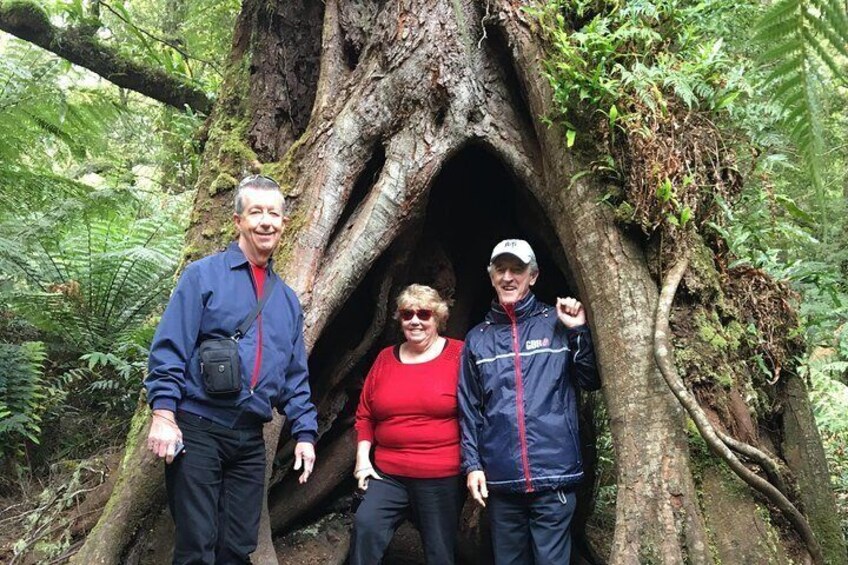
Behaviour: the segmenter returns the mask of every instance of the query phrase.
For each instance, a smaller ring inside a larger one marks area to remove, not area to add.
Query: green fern
[[[39,443],[41,417],[47,407],[47,388],[42,377],[42,366],[46,357],[45,350],[40,342],[29,342],[19,345],[0,343],[0,446],[0,454],[9,455],[21,449],[24,441],[28,440],[34,443]]]
[[[24,42],[15,42],[17,49],[5,48],[0,64],[0,130],[5,142],[0,149],[0,161],[9,162],[18,161],[38,143],[57,149],[57,142],[73,154],[79,156],[91,151],[104,148],[109,126],[120,112],[120,108],[98,91],[77,89],[71,91],[61,86],[65,70],[65,63]]]
[[[771,66],[770,72],[765,80],[767,88],[772,89],[774,99],[780,102],[785,111],[784,120],[792,138],[805,160],[820,203],[825,203],[822,156],[825,148],[823,122],[824,118],[820,100],[822,88],[828,74],[844,80],[845,72],[835,60],[834,56],[848,57],[848,14],[844,3],[833,0],[782,0],[770,8],[763,16],[757,26],[756,39],[768,48],[759,56],[763,62]],[[826,213],[823,205],[820,213]]]
[[[23,274],[29,286],[17,290],[10,299],[13,308],[38,328],[75,345],[79,351],[108,351],[114,344],[130,341],[143,322],[167,297],[180,253],[182,238],[181,208],[167,207],[159,210],[125,192],[98,191],[81,198],[65,198],[41,213],[32,213],[25,222],[11,221],[0,223],[0,260],[5,260]]]
[[[71,91],[61,86],[67,79],[66,63],[24,42],[11,39],[0,57],[0,179],[0,218],[8,214],[20,216],[32,208],[40,209],[64,195],[79,196],[90,191],[88,187],[63,175],[63,167],[82,157],[106,151],[111,126],[121,113],[120,108],[101,93],[78,89]]]

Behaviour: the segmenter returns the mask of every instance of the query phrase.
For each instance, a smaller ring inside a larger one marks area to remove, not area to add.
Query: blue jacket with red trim
[[[235,242],[224,251],[204,258],[188,265],[182,274],[159,324],[151,346],[148,378],[144,381],[152,409],[182,410],[204,417],[229,428],[253,427],[271,420],[274,406],[292,423],[291,435],[299,441],[315,442],[317,435],[317,413],[311,397],[303,335],[303,314],[296,294],[274,273],[270,262],[266,267],[265,291],[274,277],[274,285],[262,311],[238,343],[243,388],[236,397],[211,397],[204,391],[198,348],[203,339],[230,337],[256,306],[257,300],[248,260]],[[259,335],[262,339],[261,367],[255,386],[251,386]]]
[[[484,322],[473,328],[466,337],[461,366],[458,397],[461,432],[462,469],[464,473],[476,470],[485,470],[488,488],[495,491],[526,492],[553,490],[580,482],[583,474],[578,427],[575,383],[588,390],[597,390],[601,384],[596,367],[591,337],[587,326],[568,329],[559,321],[554,307],[539,302],[532,293],[510,308],[494,303]]]

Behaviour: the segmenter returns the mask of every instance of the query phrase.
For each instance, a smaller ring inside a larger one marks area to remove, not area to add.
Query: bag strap
[[[232,338],[237,341],[244,336],[264,306],[271,294],[273,290],[275,278],[272,271],[267,279],[267,280],[262,297],[248,316],[237,329]]]

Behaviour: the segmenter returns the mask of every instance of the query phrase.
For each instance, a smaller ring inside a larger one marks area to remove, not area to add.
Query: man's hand
[[[556,307],[558,319],[568,328],[573,328],[582,325],[586,323],[586,314],[582,304],[577,300],[568,296],[567,298],[557,298],[557,302]]]
[[[149,450],[159,457],[164,457],[167,464],[172,463],[175,457],[176,447],[178,443],[182,443],[182,434],[176,422],[174,414],[171,410],[153,410],[153,415],[147,441],[147,446]]]
[[[300,470],[303,466],[303,472],[298,479],[300,484],[306,483],[313,470],[313,468],[316,458],[314,447],[312,443],[306,442],[298,442],[294,449],[295,460],[293,468],[295,471]]]
[[[486,479],[484,471],[470,471],[467,476],[467,487],[473,499],[479,504],[484,507],[486,506],[485,499],[488,498],[488,492],[486,483]]]

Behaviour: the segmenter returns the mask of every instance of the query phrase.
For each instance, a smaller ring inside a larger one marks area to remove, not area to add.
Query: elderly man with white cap
[[[458,396],[461,432],[462,467],[471,496],[482,506],[488,506],[496,564],[569,564],[571,549],[570,524],[577,500],[573,488],[583,479],[575,384],[592,391],[600,387],[592,342],[582,304],[574,298],[558,298],[556,308],[539,302],[530,290],[540,274],[534,251],[525,240],[510,239],[500,242],[492,252],[488,270],[497,297],[484,321],[468,333],[463,351]]]

